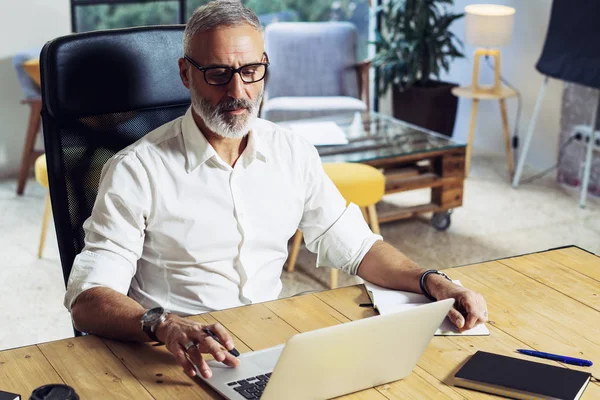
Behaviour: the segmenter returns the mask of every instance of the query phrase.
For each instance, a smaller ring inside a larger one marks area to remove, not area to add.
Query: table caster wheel
[[[431,220],[432,226],[439,231],[444,231],[448,229],[451,223],[451,211],[446,211],[442,212],[437,212],[433,213]]]

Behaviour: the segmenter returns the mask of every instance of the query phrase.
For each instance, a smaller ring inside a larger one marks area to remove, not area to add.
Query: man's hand
[[[179,363],[187,374],[192,377],[196,375],[193,364],[195,364],[203,377],[207,379],[212,376],[212,372],[207,363],[202,357],[202,353],[211,354],[216,361],[222,362],[226,365],[233,367],[239,366],[240,361],[226,350],[234,349],[234,343],[231,337],[221,324],[217,323],[212,325],[204,325],[170,314],[166,321],[159,326],[156,332],[157,338],[166,345],[167,349],[174,355]],[[217,336],[226,349],[215,340],[203,332],[203,328],[208,328]],[[186,346],[193,342],[195,344],[186,350]]]
[[[449,312],[448,317],[459,329],[464,330],[470,329],[481,323],[488,321],[487,305],[485,300],[482,295],[474,291],[455,284],[440,276],[433,276],[433,274],[426,277],[426,288],[436,299],[441,300],[450,298],[454,298],[455,302],[453,307]]]

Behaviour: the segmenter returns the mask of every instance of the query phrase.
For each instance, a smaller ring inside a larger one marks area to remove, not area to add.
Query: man
[[[222,347],[231,350],[235,343],[220,324],[203,327],[180,316],[275,299],[281,291],[281,271],[287,256],[287,242],[299,227],[303,232],[308,248],[317,253],[317,265],[338,268],[381,286],[416,292],[422,291],[436,299],[455,298],[457,307],[448,316],[460,328],[470,328],[488,319],[484,298],[468,289],[457,286],[436,271],[426,272],[370,231],[357,206],[347,204],[323,171],[316,148],[302,138],[257,117],[268,64],[260,24],[255,14],[236,1],[217,1],[196,9],[184,32],[184,57],[179,60],[180,76],[191,95],[192,105],[185,115],[157,129],[119,153],[105,164],[93,213],[84,225],[86,236],[85,247],[73,264],[65,301],[78,330],[118,339],[139,341],[158,340],[164,343],[191,377],[195,374],[189,357],[207,379],[212,373],[200,354],[207,353],[233,367],[240,362]],[[212,329],[223,346],[210,336],[203,328]]]

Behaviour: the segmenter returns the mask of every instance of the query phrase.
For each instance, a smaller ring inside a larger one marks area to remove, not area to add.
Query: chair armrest
[[[365,103],[367,107],[367,111],[370,111],[369,90],[369,73],[371,66],[371,60],[364,60],[356,65],[358,83],[359,95],[360,99]]]

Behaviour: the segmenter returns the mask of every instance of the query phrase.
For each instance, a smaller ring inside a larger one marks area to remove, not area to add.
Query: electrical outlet
[[[572,128],[571,132],[571,136],[574,137],[575,141],[585,145],[589,142],[591,135],[591,130],[589,126],[583,125],[577,125]],[[594,131],[594,147],[600,148],[600,131]]]

